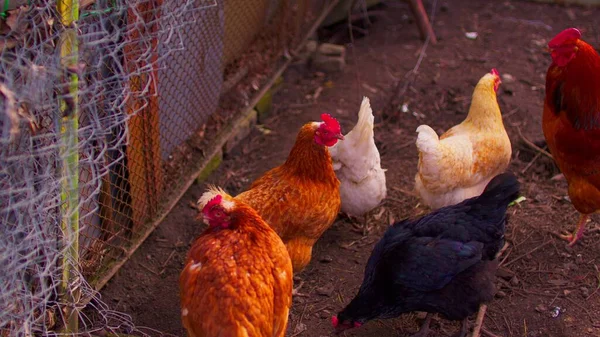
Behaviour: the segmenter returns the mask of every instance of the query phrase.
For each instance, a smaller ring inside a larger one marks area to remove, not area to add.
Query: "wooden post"
[[[58,0],[57,9],[60,15],[61,22],[65,29],[61,34],[59,43],[61,62],[69,86],[60,101],[61,120],[60,125],[60,148],[59,152],[61,160],[61,223],[64,254],[62,261],[61,299],[64,306],[65,325],[62,330],[67,334],[72,335],[78,334],[78,321],[79,317],[76,305],[80,300],[79,274],[76,270],[79,266],[79,163],[78,124],[79,108],[78,93],[79,77],[77,73],[69,70],[75,68],[78,63],[78,38],[75,24],[79,18],[79,5],[78,0]]]
[[[129,172],[129,179],[133,218],[133,231],[134,235],[145,222],[153,217],[156,213],[164,182],[161,162],[160,148],[159,105],[157,92],[158,70],[158,40],[155,36],[151,42],[151,56],[149,62],[141,61],[143,53],[147,53],[147,45],[138,41],[145,38],[145,35],[155,34],[158,29],[158,15],[162,0],[155,0],[139,4],[136,9],[143,19],[144,23],[136,22],[136,16],[133,9],[128,9],[128,26],[134,23],[138,26],[129,32],[127,44],[125,48],[125,63],[129,72],[136,72],[142,67],[152,64],[152,71],[132,76],[130,82],[131,91],[135,93],[140,92],[148,85],[147,91],[143,93],[143,97],[135,96],[131,97],[128,106],[129,113],[138,112],[128,120],[130,135],[126,153]],[[141,62],[136,65],[132,62]]]
[[[436,36],[430,23],[428,17],[421,0],[409,0],[410,6],[413,13],[416,18],[420,33],[422,39],[426,39],[429,34],[431,44],[436,44],[437,42]]]

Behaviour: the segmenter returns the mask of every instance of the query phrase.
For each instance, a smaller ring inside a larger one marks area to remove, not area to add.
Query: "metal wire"
[[[194,171],[206,147],[235,115],[246,107],[281,62],[282,55],[296,47],[306,29],[329,3],[313,0],[79,0],[79,20],[63,26],[57,8],[59,0],[15,1],[16,7],[1,11],[0,25],[0,337],[63,334],[67,318],[64,313],[73,310],[79,314],[79,334],[106,332],[156,336],[161,333],[136,327],[129,316],[112,311],[100,298],[97,288],[114,264],[128,256],[166,210],[164,204],[185,187],[181,181]],[[60,224],[76,212],[79,216],[79,257],[69,256],[70,241]],[[67,193],[62,186],[67,178],[62,169],[69,159],[68,153],[76,153],[77,188]],[[61,53],[64,31],[76,30],[78,50],[71,63]],[[78,111],[76,135],[68,143],[60,127],[73,111]],[[65,192],[80,202],[65,214]],[[65,280],[75,299],[65,300],[59,286]],[[62,275],[66,263],[73,267],[69,275]],[[74,91],[72,78],[78,78]]]

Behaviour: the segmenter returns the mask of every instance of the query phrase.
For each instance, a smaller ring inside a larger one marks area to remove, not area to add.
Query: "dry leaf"
[[[19,130],[19,119],[18,112],[16,108],[16,102],[15,97],[13,92],[7,88],[4,84],[0,84],[0,94],[4,95],[5,104],[4,102],[5,109],[4,113],[9,117],[10,123],[9,139],[12,140],[18,134]]]

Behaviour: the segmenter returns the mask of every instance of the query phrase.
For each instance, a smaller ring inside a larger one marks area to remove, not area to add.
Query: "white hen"
[[[352,216],[365,216],[364,232],[367,232],[367,213],[379,205],[386,196],[386,185],[385,170],[380,167],[380,155],[374,140],[374,118],[369,99],[364,97],[359,111],[357,124],[349,133],[344,136],[344,140],[339,142],[329,149],[333,162],[333,167],[340,182],[341,210],[345,213]]]

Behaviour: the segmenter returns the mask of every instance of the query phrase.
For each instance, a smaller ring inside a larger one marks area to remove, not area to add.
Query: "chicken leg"
[[[361,222],[360,217],[347,214],[345,214],[349,221],[352,222],[353,230],[353,231],[357,232],[362,233],[363,237],[367,235],[370,231],[371,229],[368,225],[368,220],[371,213],[371,211],[369,211],[362,216],[363,218]]]
[[[560,235],[560,238],[569,241],[569,246],[573,246],[582,236],[583,238],[583,233],[585,229],[585,226],[589,217],[589,214],[581,214],[580,218],[577,224],[577,226],[575,230],[572,234]]]
[[[466,318],[464,319],[463,319],[461,323],[461,327],[459,331],[453,335],[451,336],[454,337],[465,337],[467,336],[468,326],[468,319]]]
[[[363,229],[363,236],[366,236],[371,230],[371,229],[368,224],[370,216],[372,212],[372,210],[367,212],[362,216],[364,216]]]
[[[305,281],[294,278],[296,280],[294,281],[299,280],[299,285],[296,287],[292,289],[292,296],[295,297],[308,297],[308,295],[299,292],[299,291],[302,287]]]
[[[428,334],[430,329],[429,327],[433,314],[431,313],[427,313],[425,320],[421,326],[420,330],[416,333],[410,336],[411,337],[427,337]]]

